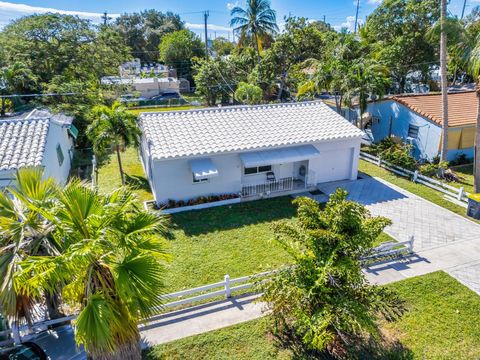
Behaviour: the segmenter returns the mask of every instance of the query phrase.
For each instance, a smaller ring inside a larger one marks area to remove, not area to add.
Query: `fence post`
[[[11,325],[12,337],[14,341],[14,344],[17,345],[21,344],[21,341],[19,329],[16,323],[14,323]]]
[[[92,189],[95,189],[96,185],[96,176],[97,168],[96,170],[97,164],[96,156],[94,155],[93,154],[92,161]]]
[[[457,200],[462,201],[464,194],[464,187],[460,187],[458,191],[458,193]]]
[[[380,168],[382,164],[382,162],[381,157],[379,155],[378,159],[377,164]]]
[[[418,175],[418,170],[415,170],[413,176],[412,181],[415,182],[417,181]]]
[[[225,286],[225,292],[226,298],[230,298],[231,296],[230,281],[230,277],[228,274],[224,276]]]

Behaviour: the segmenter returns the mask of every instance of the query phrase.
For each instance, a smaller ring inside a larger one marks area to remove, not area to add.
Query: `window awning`
[[[197,180],[218,176],[218,171],[210,158],[203,158],[199,159],[194,159],[189,162],[194,178]]]
[[[265,165],[271,165],[292,162],[306,160],[320,155],[320,152],[312,145],[301,145],[303,146],[298,146],[274,149],[269,150],[240,153],[240,157],[245,167],[253,167]]]

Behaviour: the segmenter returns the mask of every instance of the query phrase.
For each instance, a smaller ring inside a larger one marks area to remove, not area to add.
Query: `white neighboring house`
[[[153,78],[126,78],[111,76],[101,78],[101,82],[103,85],[122,86],[131,86],[135,91],[139,92],[142,98],[148,98],[165,93],[180,92],[180,88],[182,81],[172,77],[160,78],[155,77]]]
[[[72,124],[73,118],[60,114],[53,114],[46,110],[37,109],[23,116],[0,119],[0,188],[10,185],[15,176],[17,170],[23,167],[38,166],[44,166],[45,177],[54,177],[61,185],[67,181],[71,166],[73,140],[78,132]]]
[[[240,194],[243,199],[301,192],[314,188],[317,183],[357,178],[359,150],[363,132],[350,123],[322,102],[303,102],[282,104],[215,108],[169,112],[147,113],[140,114],[139,123],[142,131],[141,156],[157,205],[165,204],[169,200],[188,200],[210,195]]]

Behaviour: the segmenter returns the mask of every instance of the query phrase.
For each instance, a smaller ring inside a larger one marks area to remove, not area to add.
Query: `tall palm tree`
[[[480,33],[473,42],[465,43],[464,52],[466,61],[471,74],[476,80],[476,92],[478,101],[477,102],[477,117],[474,150],[474,193],[480,193]]]
[[[24,319],[28,322],[32,321],[35,314],[35,296],[29,293],[23,292],[14,286],[13,280],[15,275],[21,268],[21,262],[29,256],[55,256],[62,252],[63,244],[52,234],[55,229],[52,223],[45,219],[37,208],[46,211],[54,211],[56,205],[54,201],[59,188],[52,179],[43,180],[43,170],[39,168],[26,168],[18,171],[15,182],[15,187],[10,187],[0,193],[0,306],[5,314],[12,320],[17,322]],[[56,318],[61,316],[58,310],[58,299],[56,295],[60,289],[55,288],[47,294],[41,293],[46,297],[50,318]]]
[[[441,29],[440,40],[440,65],[441,81],[442,103],[442,134],[441,159],[443,161],[447,161],[448,149],[448,132],[449,128],[448,121],[448,91],[447,68],[447,31],[446,27],[447,15],[447,0],[441,0],[441,10],[440,25]]]
[[[137,146],[139,142],[139,137],[141,132],[136,123],[136,116],[130,113],[119,103],[115,103],[110,107],[104,105],[96,106],[92,109],[90,116],[93,120],[87,131],[87,135],[93,144],[94,151],[97,153],[104,153],[112,146],[115,148],[122,185],[125,186],[125,178],[122,165],[120,152],[127,147],[131,145]]]
[[[60,255],[53,257],[29,257],[21,263],[21,268],[14,276],[14,286],[27,294],[37,294],[42,291],[50,291],[58,284],[62,284],[64,300],[80,310],[75,323],[75,334],[78,343],[83,344],[90,358],[103,360],[118,359],[141,359],[140,341],[138,322],[153,315],[160,309],[163,285],[164,263],[169,257],[164,250],[163,236],[167,231],[166,218],[160,214],[141,210],[131,192],[122,188],[108,195],[101,195],[96,191],[78,181],[72,181],[59,194],[59,209],[54,216],[49,212],[40,210],[45,218],[56,225],[56,237],[63,239],[67,247]]]
[[[276,12],[270,8],[270,0],[248,0],[246,10],[238,6],[233,8],[231,11],[232,18],[229,25],[235,29],[233,30],[240,33],[239,45],[242,45],[247,39],[251,39],[251,40],[259,58],[262,50],[262,44],[267,38],[276,34],[279,30],[276,21]]]

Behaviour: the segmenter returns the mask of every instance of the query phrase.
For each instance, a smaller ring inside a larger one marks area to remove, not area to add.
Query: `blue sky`
[[[25,15],[50,11],[69,12],[98,22],[101,14],[104,10],[111,14],[117,14],[138,11],[149,8],[154,8],[161,11],[169,10],[180,14],[183,20],[187,22],[187,27],[196,32],[202,34],[203,19],[202,10],[210,10],[209,25],[209,37],[228,35],[229,29],[230,9],[236,5],[244,6],[245,0],[131,0],[106,0],[102,1],[96,0],[12,0],[10,1],[0,1],[0,28],[13,19]],[[325,16],[327,22],[338,28],[345,27],[352,29],[353,27],[356,5],[356,0],[271,0],[272,6],[277,12],[277,21],[281,26],[284,17],[289,15],[302,16],[312,19],[321,19]],[[360,0],[359,20],[363,21],[368,16],[382,0]],[[449,11],[455,15],[460,15],[464,0],[450,0]],[[474,7],[480,4],[480,0],[467,0],[466,14]]]

